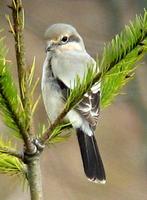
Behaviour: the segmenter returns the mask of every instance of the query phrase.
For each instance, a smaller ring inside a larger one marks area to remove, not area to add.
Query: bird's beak
[[[52,49],[52,42],[47,42],[46,53]]]
[[[57,45],[56,43],[52,41],[49,41],[47,42],[46,53],[54,49]]]

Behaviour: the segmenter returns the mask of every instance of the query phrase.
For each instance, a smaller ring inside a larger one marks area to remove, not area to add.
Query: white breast
[[[43,99],[46,111],[50,120],[53,122],[60,113],[62,110],[64,106],[64,104],[62,100],[60,91],[59,91],[57,86],[54,81],[52,77],[50,77],[49,66],[48,60],[46,57],[43,67],[42,81],[41,86]]]

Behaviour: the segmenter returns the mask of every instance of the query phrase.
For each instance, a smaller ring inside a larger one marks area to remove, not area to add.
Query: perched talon
[[[40,153],[43,149],[44,149],[45,145],[41,143],[38,139],[34,139],[33,142],[36,147]]]
[[[37,146],[35,145],[33,145],[34,148],[30,153],[26,148],[24,144],[24,156],[27,155],[28,156],[32,156],[36,154],[37,154],[38,150]]]
[[[32,159],[33,157],[39,154],[39,153],[38,149],[36,145],[34,145],[34,147],[33,151],[30,152],[25,149],[27,148],[24,148],[24,153],[23,151],[22,156],[24,163],[28,164]]]

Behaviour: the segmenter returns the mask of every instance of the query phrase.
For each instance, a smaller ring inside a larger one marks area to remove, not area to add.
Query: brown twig
[[[42,144],[45,144],[49,138],[52,132],[60,123],[66,115],[67,114],[69,110],[66,109],[66,106],[64,110],[63,108],[63,110],[56,119],[47,129],[42,135],[42,137],[40,137],[40,140]]]
[[[23,82],[25,71],[26,64],[25,63],[25,55],[24,42],[23,29],[24,25],[23,16],[23,11],[22,4],[21,0],[12,0],[12,5],[8,7],[12,9],[13,25],[13,29],[15,42],[16,58],[17,62],[18,76],[19,81],[20,93],[23,104],[24,106],[25,102],[25,97],[23,92],[23,88],[22,88],[24,83]],[[12,31],[12,28],[11,29]]]
[[[11,29],[13,29],[13,34],[15,41],[15,45],[16,57],[18,74],[19,84],[20,94],[21,98],[25,113],[26,113],[26,121],[24,122],[25,124],[26,130],[22,132],[21,132],[26,148],[27,151],[31,153],[32,152],[34,151],[34,146],[32,143],[32,139],[30,136],[30,123],[31,115],[30,104],[28,86],[26,76],[26,68],[25,57],[24,38],[23,34],[24,24],[24,13],[21,0],[12,0],[12,5],[8,7],[11,8],[12,11],[13,25],[10,26]],[[9,19],[9,24],[11,24],[11,23]]]

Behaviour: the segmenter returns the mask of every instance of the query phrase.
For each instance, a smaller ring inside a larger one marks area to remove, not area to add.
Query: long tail
[[[100,154],[98,148],[94,135],[90,136],[89,136],[82,131],[81,129],[77,129],[77,135],[80,148],[83,164],[85,173],[89,180],[98,183],[102,183],[103,185],[106,181],[106,178],[104,168]]]

